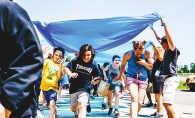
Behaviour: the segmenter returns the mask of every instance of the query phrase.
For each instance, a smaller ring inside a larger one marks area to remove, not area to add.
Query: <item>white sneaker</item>
[[[37,110],[37,118],[45,118],[40,111],[41,110]]]
[[[120,97],[118,98],[122,99],[124,97],[123,94],[120,94]]]

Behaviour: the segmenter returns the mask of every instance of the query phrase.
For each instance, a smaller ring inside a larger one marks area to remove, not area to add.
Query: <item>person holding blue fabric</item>
[[[146,92],[146,89],[148,85],[148,80],[147,69],[152,69],[153,65],[153,60],[150,55],[150,52],[144,49],[146,41],[133,41],[133,50],[131,50],[125,53],[123,57],[123,60],[120,67],[121,68],[120,71],[119,75],[116,77],[114,81],[115,81],[119,80],[122,76],[125,67],[127,62],[128,62],[128,67],[126,75],[126,83],[125,81],[128,90],[130,93],[131,99],[130,114],[131,118],[136,118],[142,106],[143,99]]]
[[[164,26],[164,29],[166,36],[162,37],[163,38],[158,38],[156,34],[157,34],[155,30],[153,30],[157,39],[161,44],[163,48],[165,51],[164,58],[162,64],[162,74],[165,80],[164,83],[163,97],[162,102],[167,112],[168,118],[175,118],[175,113],[172,105],[173,105],[174,100],[175,92],[178,86],[180,81],[178,77],[177,76],[177,71],[176,73],[177,67],[176,67],[179,54],[180,56],[180,52],[178,49],[175,45],[173,41],[171,36],[164,19],[161,19],[161,26]]]

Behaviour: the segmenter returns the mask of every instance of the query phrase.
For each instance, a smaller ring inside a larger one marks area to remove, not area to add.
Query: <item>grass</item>
[[[181,80],[177,89],[178,90],[189,90],[189,87],[182,85],[186,82]]]
[[[178,76],[184,77],[188,77],[189,75],[193,75],[193,73],[177,73]]]

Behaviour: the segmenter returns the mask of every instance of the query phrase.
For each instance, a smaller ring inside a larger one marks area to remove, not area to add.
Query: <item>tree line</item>
[[[180,73],[194,73],[195,71],[195,63],[193,62],[191,63],[190,64],[190,68],[188,68],[188,65],[184,65],[183,67],[179,67],[177,64],[177,72]]]

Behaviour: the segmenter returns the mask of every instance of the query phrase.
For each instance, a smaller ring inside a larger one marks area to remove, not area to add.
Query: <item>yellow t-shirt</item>
[[[60,66],[59,64],[55,64],[51,59],[46,59],[44,62],[42,75],[42,79],[40,87],[40,89],[46,91],[53,90],[57,92],[58,90],[58,80],[59,80],[57,75],[58,75],[59,66]]]

